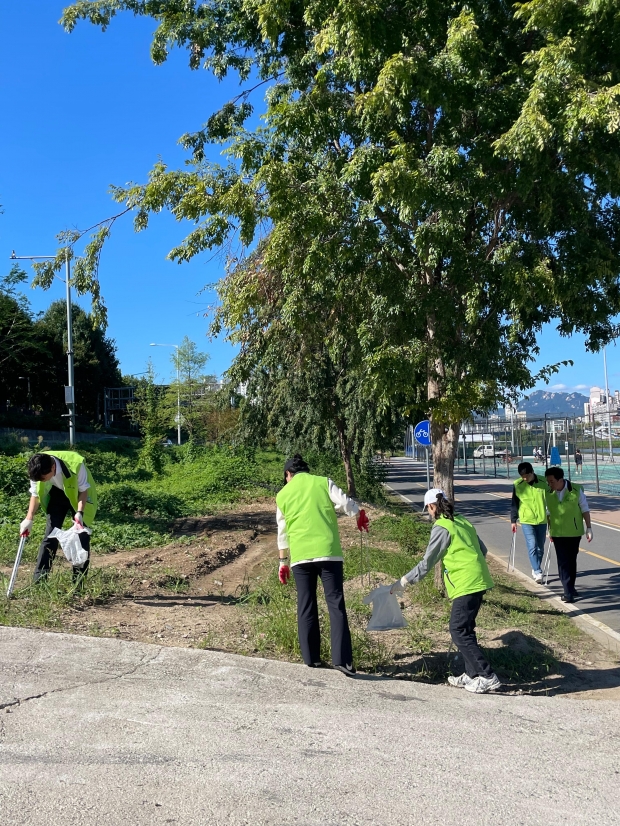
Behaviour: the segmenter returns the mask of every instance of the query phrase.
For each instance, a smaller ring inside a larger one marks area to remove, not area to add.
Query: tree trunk
[[[439,422],[431,421],[433,464],[433,486],[443,490],[448,500],[454,502],[454,467],[458,445],[460,424],[451,424],[447,426]]]
[[[454,465],[458,443],[460,425],[457,423],[446,426],[439,416],[431,414],[431,431],[433,466],[433,486],[442,489],[447,499],[454,502]],[[445,369],[441,358],[436,358],[429,366],[427,389],[427,397],[429,401],[439,400],[441,396],[441,382],[445,375]],[[435,566],[434,575],[434,583],[438,591],[445,596],[445,587],[443,579],[443,566],[441,562]],[[428,341],[432,346],[435,336],[435,319],[433,315],[429,315],[427,322]]]
[[[347,484],[347,494],[352,497],[356,497],[356,488],[351,458],[351,446],[346,437],[345,426],[342,419],[337,419],[336,421],[340,450],[345,472]]]

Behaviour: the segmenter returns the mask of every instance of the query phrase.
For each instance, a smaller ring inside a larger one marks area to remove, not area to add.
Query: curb
[[[597,641],[601,646],[620,656],[620,634],[605,624],[595,619],[572,604],[563,603],[555,593],[545,586],[534,583],[529,576],[514,568],[509,573],[514,576],[531,592],[543,601],[551,601],[556,609],[569,615],[578,627]],[[407,503],[415,512],[422,512],[422,508],[410,499],[392,488],[388,483],[383,484],[392,493]],[[494,559],[498,564],[505,566],[507,560],[488,550],[488,555]]]
[[[514,576],[531,592],[543,601],[548,601],[553,603],[554,608],[569,615],[578,627],[610,651],[620,655],[620,634],[605,624],[597,620],[571,603],[563,603],[557,594],[544,585],[537,584],[527,575],[514,568],[508,574]],[[488,550],[488,555],[494,559],[497,563],[506,566],[506,560]]]

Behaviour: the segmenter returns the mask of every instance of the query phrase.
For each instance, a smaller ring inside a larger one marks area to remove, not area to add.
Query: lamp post
[[[181,445],[181,417],[180,394],[180,368],[179,345],[173,344],[167,344],[151,343],[150,346],[157,346],[172,347],[176,348],[177,386],[177,441],[178,445]]]
[[[612,435],[611,422],[609,390],[607,370],[606,352],[606,348],[603,348],[604,362],[605,383],[606,405],[607,409],[608,427],[609,451],[609,461],[614,463],[612,440]]]
[[[69,252],[67,248],[66,255],[66,276],[65,280],[66,290],[67,336],[68,378],[68,384],[65,388],[65,401],[68,407],[69,413],[62,416],[69,418],[69,443],[72,448],[75,444],[75,400],[73,344],[71,291],[70,282],[70,263]],[[10,260],[55,260],[56,256],[17,256],[13,250]]]

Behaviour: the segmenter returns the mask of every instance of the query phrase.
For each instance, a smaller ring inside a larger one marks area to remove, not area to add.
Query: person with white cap
[[[442,562],[445,587],[452,604],[449,628],[453,642],[462,656],[465,664],[465,672],[459,676],[448,676],[449,685],[475,693],[486,693],[500,687],[501,683],[478,645],[475,629],[475,622],[482,603],[484,593],[494,586],[486,561],[487,548],[478,536],[473,525],[457,513],[441,489],[433,488],[425,493],[424,504],[434,522],[429,542],[423,559],[408,573],[392,585],[391,591],[403,591],[406,586],[420,581],[437,563]]]

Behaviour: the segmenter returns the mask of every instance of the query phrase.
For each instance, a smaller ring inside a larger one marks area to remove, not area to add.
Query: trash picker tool
[[[7,592],[7,598],[10,598],[15,584],[16,579],[24,548],[29,536],[28,531],[20,536],[20,540],[16,557]]]
[[[516,533],[512,533],[512,538],[508,561],[507,572],[510,572],[511,566],[514,572],[515,566],[516,539]]]
[[[551,539],[549,536],[547,547],[543,558],[543,562],[542,567],[544,579],[544,584],[547,585],[548,581],[549,572],[550,564],[550,557]]]

